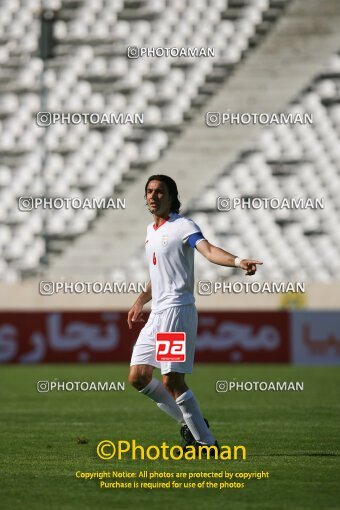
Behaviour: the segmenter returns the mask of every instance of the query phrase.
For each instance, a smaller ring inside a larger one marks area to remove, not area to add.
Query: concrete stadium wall
[[[52,310],[92,310],[92,311],[105,309],[114,311],[119,310],[130,309],[138,294],[121,294],[117,295],[107,294],[59,294],[44,296],[39,294],[39,280],[32,280],[22,283],[8,284],[0,283],[0,311],[8,311],[33,310],[37,311]],[[282,309],[287,301],[287,295],[277,294],[215,294],[208,296],[196,296],[196,303],[199,310],[275,310]],[[306,283],[305,292],[298,307],[308,310],[340,310],[340,283],[329,284],[311,283]]]

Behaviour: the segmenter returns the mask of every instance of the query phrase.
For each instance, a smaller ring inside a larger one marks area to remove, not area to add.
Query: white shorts
[[[147,322],[141,331],[134,347],[130,365],[140,365],[145,364],[160,368],[163,375],[172,372],[187,373],[191,373],[193,368],[195,349],[195,344],[197,333],[197,325],[198,321],[196,308],[194,304],[171,307],[159,313],[151,312]],[[160,362],[156,361],[156,343],[155,336],[157,332],[186,332],[186,362]]]

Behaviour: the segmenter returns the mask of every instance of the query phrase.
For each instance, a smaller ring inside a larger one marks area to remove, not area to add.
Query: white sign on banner
[[[300,364],[340,364],[340,312],[336,311],[332,312],[291,312],[291,337],[292,359],[293,363]]]

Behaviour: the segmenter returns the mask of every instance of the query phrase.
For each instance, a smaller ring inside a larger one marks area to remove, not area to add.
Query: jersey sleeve
[[[185,218],[181,226],[182,239],[184,243],[188,243],[190,246],[194,248],[199,241],[204,239],[204,237],[199,226],[193,221],[190,219]]]
[[[188,236],[187,241],[188,244],[193,248],[195,248],[198,243],[203,240],[206,240],[201,232],[198,233],[195,233]]]

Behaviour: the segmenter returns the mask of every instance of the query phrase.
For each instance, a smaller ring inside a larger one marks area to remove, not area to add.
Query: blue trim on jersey
[[[198,240],[205,239],[202,233],[201,232],[197,232],[197,233],[192,234],[188,236],[188,240],[187,241],[189,245],[193,248],[195,248],[196,244]]]

